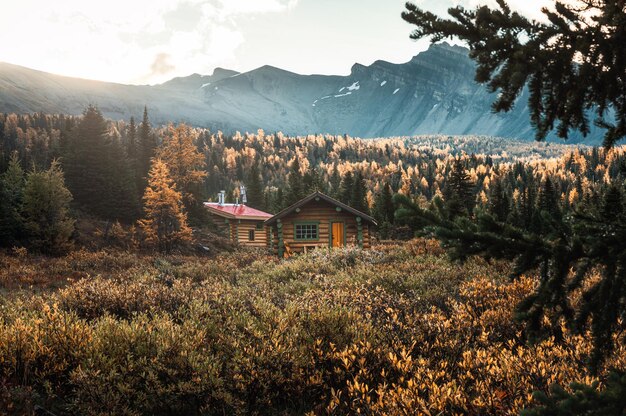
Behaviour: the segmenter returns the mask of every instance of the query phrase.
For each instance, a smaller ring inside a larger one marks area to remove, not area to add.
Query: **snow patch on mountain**
[[[346,88],[350,91],[355,91],[360,89],[359,81],[357,81],[348,87]]]

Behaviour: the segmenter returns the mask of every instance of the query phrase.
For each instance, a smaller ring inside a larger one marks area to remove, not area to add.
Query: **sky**
[[[397,63],[405,62],[428,47],[427,40],[413,41],[409,37],[413,27],[400,18],[406,0],[118,0],[96,1],[74,0],[21,0],[4,3],[0,15],[0,61],[67,76],[131,84],[157,84],[175,77],[197,73],[208,75],[218,66],[243,72],[265,65],[271,65],[302,74],[348,74],[354,62],[368,65],[379,59]],[[449,7],[458,3],[471,8],[483,3],[493,5],[495,0],[413,0],[421,8],[441,14]],[[538,19],[540,9],[549,0],[509,0],[512,8]]]

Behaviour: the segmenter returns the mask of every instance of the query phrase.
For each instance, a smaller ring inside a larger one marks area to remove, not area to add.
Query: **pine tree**
[[[30,244],[35,248],[47,253],[58,254],[63,252],[71,247],[70,240],[74,230],[74,220],[69,217],[69,206],[72,196],[70,192],[65,186],[63,173],[58,163],[54,161],[49,169],[44,171],[32,171],[27,175],[24,189],[22,213]]]
[[[152,130],[148,115],[147,105],[144,108],[143,117],[139,132],[138,155],[138,188],[143,189],[146,183],[146,179],[151,165],[151,159],[155,154],[155,150],[157,146],[156,140]]]
[[[364,213],[369,214],[369,205],[367,201],[367,190],[364,178],[362,172],[358,171],[354,178],[354,186],[353,184],[349,205],[352,207]]]
[[[130,223],[136,220],[141,215],[141,205],[140,192],[137,187],[133,168],[134,162],[128,158],[118,137],[111,137],[107,139],[108,145],[107,153],[105,156],[106,164],[109,172],[106,183],[106,203],[102,205],[106,213],[104,217],[109,219],[120,220]]]
[[[177,245],[191,241],[192,232],[187,223],[187,218],[183,208],[182,194],[176,190],[176,186],[170,175],[167,165],[161,159],[154,159],[149,175],[148,185],[143,196],[145,216],[139,223],[144,234],[146,243],[155,247],[161,252],[169,252]]]
[[[301,199],[305,197],[305,191],[303,183],[303,176],[300,170],[301,166],[297,156],[292,163],[288,179],[287,189],[287,193],[285,196],[285,205],[289,206],[297,202]]]
[[[559,198],[555,188],[551,179],[549,176],[546,176],[542,184],[538,197],[537,208],[541,211],[548,213],[550,216],[555,217],[559,215]]]
[[[510,202],[508,197],[502,186],[502,182],[500,178],[496,178],[492,183],[490,190],[488,205],[488,210],[497,220],[502,222],[506,220],[509,214],[510,210]]]
[[[25,175],[18,158],[17,153],[13,153],[6,172],[0,175],[0,245],[5,246],[11,246],[16,244],[24,238],[24,228],[23,219],[20,212],[21,208],[25,179]]]
[[[394,211],[393,196],[389,182],[386,182],[382,189],[377,196],[374,206],[374,210],[375,216],[380,225],[381,224],[386,223],[393,224],[394,220]]]
[[[107,150],[106,142],[108,133],[108,128],[100,110],[93,106],[89,106],[84,112],[82,119],[72,132],[66,154],[63,160],[63,165],[67,178],[68,186],[77,204],[86,208],[91,212],[101,216],[107,215],[103,206],[107,197],[106,192],[106,181],[109,180],[110,167],[106,165],[107,160],[106,156]]]
[[[272,200],[272,212],[277,213],[286,207],[286,206],[283,189],[282,187],[279,187],[276,191],[274,196]]]
[[[353,175],[351,171],[347,171],[344,176],[341,183],[341,190],[339,200],[345,204],[350,205],[352,200],[354,184],[354,179]]]
[[[474,197],[473,184],[460,158],[455,158],[452,169],[447,179],[444,191],[444,198],[447,209],[451,218],[459,216],[467,216],[471,215],[475,204]]]
[[[253,164],[248,175],[247,186],[247,204],[253,208],[262,209],[266,208],[264,201],[264,194],[259,171],[258,166],[255,162]]]
[[[128,128],[127,137],[127,154],[129,158],[133,163],[133,165],[136,169],[137,157],[137,131],[134,117],[131,116]]]
[[[337,164],[334,164],[333,170],[329,180],[330,190],[330,196],[336,199],[341,199],[341,178]]]
[[[99,109],[90,105],[85,111],[80,122],[71,134],[70,145],[63,160],[65,172],[69,188],[77,205],[102,218],[132,220],[136,218],[139,210],[136,187],[133,182],[132,173],[129,162],[118,138],[110,135],[107,124]]]

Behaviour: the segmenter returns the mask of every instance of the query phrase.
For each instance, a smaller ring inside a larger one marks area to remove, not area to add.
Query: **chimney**
[[[221,206],[223,206],[225,201],[225,191],[223,190],[218,193],[218,204]]]
[[[247,202],[246,188],[244,185],[240,185],[240,192],[242,204],[245,205]]]

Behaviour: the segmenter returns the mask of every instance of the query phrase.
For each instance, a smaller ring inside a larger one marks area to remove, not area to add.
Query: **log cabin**
[[[249,207],[243,204],[225,204],[221,198],[219,203],[205,202],[204,205],[209,213],[211,219],[221,234],[233,241],[242,245],[263,248],[267,247],[268,243],[266,229],[263,222],[272,217],[271,214]]]
[[[300,253],[317,248],[323,248],[342,247],[349,244],[356,245],[366,249],[371,247],[370,232],[370,226],[377,226],[376,222],[372,217],[326,195],[319,192],[315,192],[273,216],[265,222],[267,228],[269,247],[272,252],[280,257],[288,256],[294,253]]]

